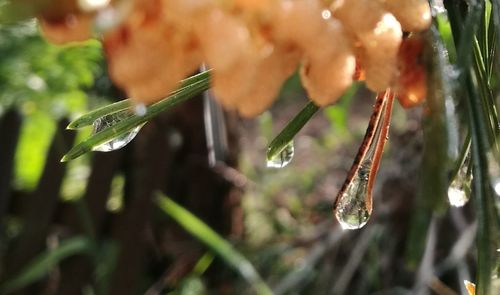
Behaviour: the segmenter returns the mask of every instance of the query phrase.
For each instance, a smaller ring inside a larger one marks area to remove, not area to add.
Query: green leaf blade
[[[251,263],[230,244],[221,237],[207,225],[195,216],[169,198],[158,193],[156,200],[157,205],[164,213],[172,218],[191,234],[202,242],[227,262],[232,267],[253,287],[257,294],[268,295],[273,293],[261,278]]]
[[[18,290],[40,279],[49,273],[51,269],[61,261],[68,257],[79,254],[88,253],[92,250],[93,244],[91,240],[85,237],[78,236],[62,241],[56,249],[50,249],[41,254],[33,260],[34,261],[21,271],[19,275],[4,283],[0,288],[0,293],[5,294]]]
[[[185,86],[179,89],[166,98],[154,104],[147,107],[147,112],[143,115],[134,115],[108,128],[96,133],[84,141],[72,148],[61,160],[63,162],[78,158],[80,156],[93,150],[93,148],[109,141],[135,128],[144,124],[151,119],[163,112],[209,89],[210,81],[209,71],[207,71],[194,76],[193,76]]]

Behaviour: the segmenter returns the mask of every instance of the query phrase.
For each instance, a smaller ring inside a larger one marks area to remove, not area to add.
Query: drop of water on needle
[[[338,196],[339,200],[335,209],[335,215],[340,224],[343,229],[358,229],[364,226],[369,220],[371,213],[371,208],[369,208],[371,201],[371,197],[368,185],[372,161],[367,159],[360,167],[351,181],[341,195]]]
[[[342,228],[351,230],[358,229],[364,226],[370,218],[372,211],[372,190],[382,155],[384,145],[388,135],[393,99],[394,98],[390,90],[377,95],[377,99],[365,137],[356,157],[356,159],[342,188],[337,196],[334,207],[334,213]]]
[[[272,158],[267,160],[267,167],[272,168],[282,168],[286,166],[292,161],[294,154],[294,146],[293,141],[289,142],[285,147],[279,154]]]
[[[125,146],[133,140],[140,130],[144,124],[134,128],[134,129],[98,146],[96,146],[92,149],[93,151],[108,152],[116,150],[121,148]],[[133,115],[128,111],[119,112],[101,117],[95,120],[93,124],[93,130],[92,134],[95,134],[107,128],[111,128],[118,123],[128,118]]]
[[[460,167],[457,174],[451,183],[448,189],[448,198],[451,205],[457,207],[462,207],[468,202],[470,194],[471,188],[472,178],[472,173],[470,165],[470,152]]]

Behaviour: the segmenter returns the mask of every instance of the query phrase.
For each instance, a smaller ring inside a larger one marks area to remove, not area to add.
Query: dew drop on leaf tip
[[[469,155],[459,169],[457,174],[451,183],[449,187],[447,192],[449,201],[451,205],[457,207],[461,207],[465,205],[469,200],[470,193],[472,181],[472,172],[470,169],[470,157]]]
[[[465,205],[468,201],[468,197],[465,191],[461,188],[452,184],[448,189],[448,193],[447,191],[449,201],[451,205],[457,207],[461,207]]]
[[[343,229],[358,229],[363,227],[369,220],[371,213],[369,201],[371,198],[371,193],[369,190],[368,182],[369,180],[365,173],[364,169],[359,169],[356,174],[342,193],[338,197],[339,199],[336,204],[335,211],[335,215],[340,224]]]
[[[377,95],[377,99],[374,108],[372,116],[364,138],[352,167],[344,184],[337,196],[334,207],[334,213],[342,228],[351,230],[361,228],[369,221],[372,211],[372,189],[375,180],[386,139],[388,134],[392,107],[394,97],[390,91],[386,91]]]
[[[144,124],[136,127],[130,131],[123,134],[119,135],[111,140],[100,145],[93,147],[92,150],[102,152],[108,152],[116,150],[122,148],[132,141],[139,132]],[[123,111],[104,116],[99,118],[94,121],[92,135],[93,135],[107,128],[111,128],[118,123],[128,118],[133,115],[128,111]]]
[[[292,161],[294,154],[294,145],[292,140],[291,142],[287,144],[283,150],[275,156],[267,160],[267,167],[272,168],[282,168],[286,166]]]

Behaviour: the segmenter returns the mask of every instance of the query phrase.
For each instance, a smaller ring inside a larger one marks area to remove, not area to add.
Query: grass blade
[[[267,295],[273,293],[257,272],[251,263],[229,243],[221,237],[206,224],[181,206],[177,204],[169,198],[162,195],[158,194],[156,201],[160,209],[183,227],[187,231],[202,242],[222,258],[232,267],[250,284],[257,294]]]
[[[482,32],[478,28],[482,16],[485,12],[485,3],[480,1],[469,6],[467,12],[465,25],[461,26],[463,16],[449,4],[447,8],[455,39],[459,41],[457,65],[457,69],[462,73],[459,78],[460,91],[463,95],[467,113],[471,139],[471,147],[473,171],[473,197],[478,224],[477,241],[478,264],[477,268],[477,286],[478,294],[490,294],[491,279],[496,253],[499,229],[498,214],[492,189],[488,175],[488,154],[491,150],[493,154],[498,160],[498,151],[496,135],[498,123],[498,118],[492,97],[488,67],[488,60],[493,60],[493,56],[489,56],[490,48],[481,48],[481,45],[489,47],[489,43],[483,42],[476,43],[474,38],[485,40],[484,36],[476,36]],[[493,20],[498,24],[498,1],[493,1]]]
[[[81,128],[92,125],[94,121],[101,117],[121,111],[127,109],[131,106],[131,99],[126,99],[102,107],[85,114],[78,118],[72,121],[67,127],[67,129],[72,129],[72,130]]]
[[[267,154],[267,159],[269,160],[273,159],[281,153],[294,137],[312,117],[319,109],[313,102],[309,102],[285,127],[271,142],[268,147]]]
[[[499,236],[498,212],[496,210],[495,200],[488,175],[488,163],[487,154],[489,149],[488,136],[484,125],[483,116],[483,111],[478,103],[479,99],[472,77],[468,76],[466,81],[468,86],[469,93],[467,103],[468,101],[469,116],[471,131],[473,170],[473,193],[475,204],[476,215],[478,222],[477,242],[478,256],[477,284],[478,294],[489,294],[490,289],[492,272],[496,255],[495,250],[496,250]]]
[[[121,101],[107,105],[87,113],[78,118],[73,121],[68,125],[67,129],[77,129],[91,125],[92,125],[95,120],[106,115],[112,114],[129,108],[133,105],[131,99],[126,99]],[[181,81],[179,88],[172,92],[170,96],[183,90],[182,89],[198,82],[202,81],[206,78],[209,73],[209,71],[194,75],[186,79]]]
[[[271,142],[268,147],[267,152],[267,160],[273,159],[279,155],[293,139],[296,135],[305,125],[319,109],[313,102],[309,102],[282,130]],[[347,97],[353,96],[357,89],[357,84],[353,84],[353,86],[345,93],[341,99],[348,99]]]
[[[145,123],[154,117],[178,104],[183,102],[201,93],[209,88],[209,72],[205,72],[197,75],[203,77],[196,82],[192,83],[187,86],[180,89],[168,97],[154,104],[147,107],[146,114],[141,116],[137,115],[133,115],[129,118],[118,123],[108,128],[94,134],[84,141],[72,148],[61,160],[62,162],[71,160],[91,151],[95,147],[107,142]]]
[[[6,294],[22,288],[42,278],[50,272],[52,268],[65,258],[78,254],[87,253],[92,249],[93,244],[91,240],[87,238],[79,236],[64,240],[60,243],[59,247],[53,250],[50,249],[40,255],[18,275],[11,280],[4,283],[0,288],[0,294]]]

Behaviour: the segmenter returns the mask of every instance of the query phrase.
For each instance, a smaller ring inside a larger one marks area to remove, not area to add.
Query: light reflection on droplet
[[[496,196],[500,196],[500,179],[496,179],[494,182],[494,185],[493,185],[495,193],[498,195]]]
[[[451,205],[457,207],[461,207],[465,205],[468,201],[468,198],[464,190],[451,186],[448,189],[448,198]]]
[[[294,146],[293,141],[289,142],[285,147],[279,154],[272,158],[267,160],[267,167],[272,168],[282,168],[286,166],[292,161],[294,154]]]
[[[371,215],[371,211],[367,202],[367,198],[371,198],[368,185],[370,172],[372,163],[371,160],[368,160],[362,164],[361,164],[355,175],[343,192],[338,198],[340,198],[336,205],[335,215],[340,224],[343,229],[358,229],[364,226],[368,221]]]
[[[468,202],[471,190],[472,179],[471,156],[469,151],[467,156],[461,165],[455,177],[451,183],[448,189],[448,198],[451,205],[457,207],[462,207]]]
[[[364,138],[355,160],[346,180],[337,196],[334,207],[334,213],[342,228],[351,230],[363,227],[368,221],[372,212],[372,189],[379,166],[383,150],[388,134],[393,101],[394,97],[391,91],[386,91],[378,94],[375,103],[373,112]]]
[[[126,133],[120,135],[109,141],[98,146],[93,147],[93,151],[107,152],[116,150],[121,148],[125,146],[132,141],[141,129],[143,125],[141,125],[136,127],[132,130]],[[95,134],[107,128],[111,128],[118,123],[133,115],[127,110],[104,116],[94,121],[93,126],[93,130],[92,134]]]

